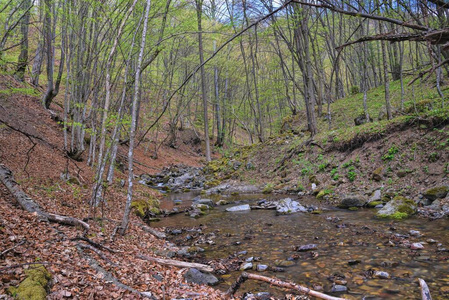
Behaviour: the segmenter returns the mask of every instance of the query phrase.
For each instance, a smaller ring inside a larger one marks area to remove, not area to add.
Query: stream
[[[449,220],[443,219],[432,221],[416,218],[400,221],[385,220],[374,218],[376,209],[362,209],[354,211],[340,209],[324,204],[312,197],[302,197],[298,199],[291,196],[258,195],[230,196],[221,195],[212,198],[215,202],[222,198],[231,203],[223,206],[217,206],[206,215],[196,219],[180,214],[164,218],[159,222],[151,223],[152,227],[166,227],[169,231],[174,228],[183,229],[181,234],[169,235],[169,239],[179,246],[188,246],[197,245],[205,250],[197,255],[204,261],[229,257],[238,253],[243,260],[253,258],[253,270],[247,270],[263,275],[291,281],[326,293],[351,299],[421,299],[418,278],[424,279],[427,283],[434,299],[449,299],[449,242]],[[306,206],[313,205],[323,210],[320,214],[298,213],[287,215],[276,215],[276,210],[254,210],[242,212],[226,212],[225,209],[239,204],[254,204],[261,199],[276,199],[290,197]],[[237,292],[269,292],[273,295],[281,297],[286,293],[261,282],[247,281]],[[175,200],[182,200],[181,208],[190,206],[196,193],[183,193],[179,194],[168,194],[161,202],[161,208],[170,209],[175,206]],[[236,271],[221,276],[222,282],[216,287],[225,291],[242,272]],[[256,271],[258,263],[272,267],[281,266],[284,272]],[[311,244],[317,245],[311,251],[298,252],[296,248]],[[421,243],[423,249],[413,251],[410,247],[410,243]]]

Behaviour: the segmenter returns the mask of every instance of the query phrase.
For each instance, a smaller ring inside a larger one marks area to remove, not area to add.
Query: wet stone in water
[[[385,279],[389,279],[390,277],[389,273],[388,273],[384,271],[375,271],[373,275],[374,278]]]

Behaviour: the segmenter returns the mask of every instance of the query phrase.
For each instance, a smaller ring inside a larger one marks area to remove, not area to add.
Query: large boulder
[[[437,199],[441,199],[445,197],[449,192],[449,186],[438,186],[440,187],[436,187],[426,190],[423,194],[424,197],[431,201],[435,201]]]
[[[276,206],[276,209],[277,213],[282,214],[288,214],[298,212],[307,212],[307,208],[301,205],[298,201],[294,201],[290,198],[284,198],[286,199],[279,200]]]
[[[399,219],[403,219],[409,217],[417,212],[417,206],[414,201],[401,196],[397,196],[389,202],[381,209],[377,212],[377,216],[387,218]]]
[[[344,195],[342,198],[341,202],[338,206],[341,208],[361,207],[362,207],[366,204],[367,200],[365,196],[364,195],[356,194],[350,194],[348,195]]]
[[[185,280],[188,282],[205,285],[216,285],[219,281],[214,275],[210,274],[204,273],[194,268],[190,268],[184,275]]]

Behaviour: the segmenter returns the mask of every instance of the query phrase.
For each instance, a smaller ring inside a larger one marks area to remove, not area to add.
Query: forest
[[[394,299],[449,299],[449,178],[449,2],[442,0],[364,1],[302,0],[188,0],[2,0],[0,4],[0,273],[0,298],[11,299]]]

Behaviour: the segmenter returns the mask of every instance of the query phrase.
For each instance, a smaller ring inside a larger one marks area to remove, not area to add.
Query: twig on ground
[[[26,242],[26,239],[25,239],[21,241],[17,244],[12,247],[7,249],[0,253],[0,258],[4,257],[6,254],[12,251],[18,247],[22,245]]]
[[[90,245],[79,243],[76,245],[83,249],[88,249],[94,252],[101,258],[108,263],[114,266],[118,266],[118,265],[114,263],[105,256],[101,251],[94,247]]]
[[[108,247],[94,241],[88,238],[84,237],[83,237],[78,236],[69,240],[74,241],[75,241],[79,240],[84,241],[88,243],[94,247],[98,249],[103,249],[108,251],[112,253],[118,253],[119,251],[114,250]]]

